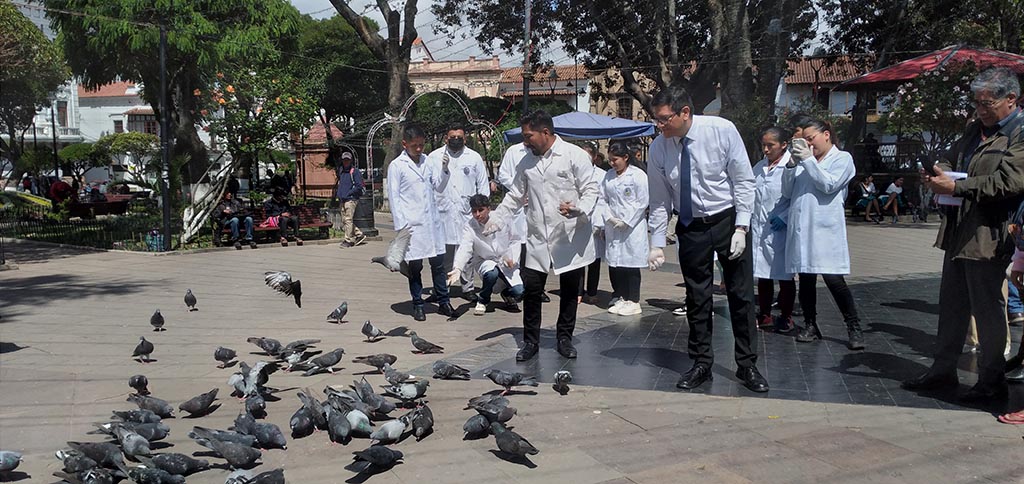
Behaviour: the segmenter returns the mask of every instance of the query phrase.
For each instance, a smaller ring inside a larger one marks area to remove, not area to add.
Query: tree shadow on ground
[[[115,278],[99,283],[90,280],[87,284],[85,279],[79,276],[66,274],[47,275],[8,279],[4,283],[4,296],[11,301],[16,301],[19,306],[31,306],[56,303],[67,300],[79,300],[92,297],[126,296],[140,292],[149,287],[152,283],[140,282],[134,279],[128,280]],[[0,324],[10,321],[11,318],[6,317],[0,320]]]
[[[918,299],[907,299],[905,298],[897,302],[884,302],[879,304],[882,306],[890,307],[898,309],[909,310],[930,314],[939,315],[939,304],[933,303]]]
[[[13,262],[20,265],[53,262],[82,255],[94,254],[103,250],[88,248],[62,247],[46,244],[40,244],[29,241],[17,241],[16,243],[4,243],[5,255],[9,263]]]

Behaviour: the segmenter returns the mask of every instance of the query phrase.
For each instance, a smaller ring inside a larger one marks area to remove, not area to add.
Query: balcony
[[[59,126],[56,128],[58,137],[66,137],[81,138],[80,128],[63,127]],[[36,125],[34,128],[34,135],[39,138],[43,138],[50,139],[52,136],[51,126]],[[33,136],[33,131],[31,128],[26,134],[26,138]]]

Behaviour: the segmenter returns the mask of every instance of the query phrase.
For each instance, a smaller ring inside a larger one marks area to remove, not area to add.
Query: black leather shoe
[[[1018,366],[1016,369],[1006,373],[1005,378],[1008,382],[1013,383],[1024,383],[1024,366]]]
[[[702,363],[695,363],[688,372],[683,375],[681,379],[677,383],[676,387],[683,389],[687,389],[687,390],[695,388],[706,382],[712,381],[713,377],[709,365]]]
[[[745,387],[752,391],[761,393],[770,391],[768,383],[755,366],[751,366],[749,367],[740,367],[736,372],[735,376],[740,379]]]
[[[987,403],[995,401],[1005,400],[1008,396],[1008,389],[1005,382],[995,384],[981,383],[976,384],[960,397],[959,400],[966,403]]]
[[[418,305],[413,307],[413,316],[414,320],[419,321],[425,321],[426,318],[423,307],[424,306]]]
[[[442,315],[447,317],[451,317],[455,314],[455,310],[450,303],[446,303],[441,304],[438,308],[438,313]]]
[[[462,298],[471,303],[475,303],[479,301],[479,296],[474,292],[465,292],[462,294]]]
[[[929,371],[915,378],[901,382],[900,387],[906,390],[917,391],[936,390],[950,387],[954,387],[958,385],[958,376],[954,373],[934,374]]]
[[[557,350],[559,354],[566,358],[571,359],[575,359],[577,356],[577,351],[574,346],[571,340],[572,339],[565,338],[558,340],[557,346]]]
[[[543,303],[546,303],[551,301],[550,297],[549,296],[546,292],[542,292],[541,299]]]
[[[533,358],[537,355],[539,349],[537,344],[526,342],[522,348],[517,352],[516,357],[516,362],[523,362],[529,360]]]
[[[1024,313],[1009,313],[1008,316],[1008,324],[1011,326],[1021,326],[1024,322]]]

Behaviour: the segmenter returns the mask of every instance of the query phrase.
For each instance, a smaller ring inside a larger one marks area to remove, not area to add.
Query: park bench
[[[108,201],[102,202],[81,202],[68,205],[69,217],[79,217],[85,219],[92,219],[99,215],[124,215],[127,211],[130,200],[126,199],[110,200],[108,197]]]
[[[299,229],[317,229],[320,238],[329,238],[329,229],[332,225],[316,207],[309,205],[298,205],[293,207],[293,211],[299,216]],[[263,207],[258,207],[250,211],[254,223],[253,231],[254,238],[259,240],[261,235],[270,234],[276,237],[279,230],[277,227],[260,227],[261,223],[267,218]],[[211,218],[213,229],[213,241],[215,246],[219,247],[223,245],[223,237],[231,233],[230,228],[222,227],[215,214],[211,214]],[[240,226],[240,234],[244,233],[244,227]]]

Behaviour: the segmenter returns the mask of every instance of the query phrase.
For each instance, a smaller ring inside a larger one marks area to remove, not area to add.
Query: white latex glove
[[[614,228],[619,229],[628,228],[628,224],[627,224],[622,220],[618,218],[613,217],[605,219],[606,224],[611,224]]]
[[[649,267],[650,271],[656,271],[664,264],[665,260],[664,252],[662,248],[656,247],[651,247],[650,250],[648,259]]]
[[[813,152],[810,146],[803,140],[794,139],[790,147],[790,150],[793,160],[798,161],[809,159],[813,158]],[[802,143],[798,141],[804,141]]]
[[[746,249],[746,232],[737,229],[734,233],[731,239],[730,248],[729,259],[734,260],[740,257]]]
[[[459,284],[462,272],[460,269],[456,268],[447,274],[447,283],[449,287]]]
[[[482,235],[487,236],[494,234],[500,230],[499,226],[493,222],[488,222],[482,231]]]

